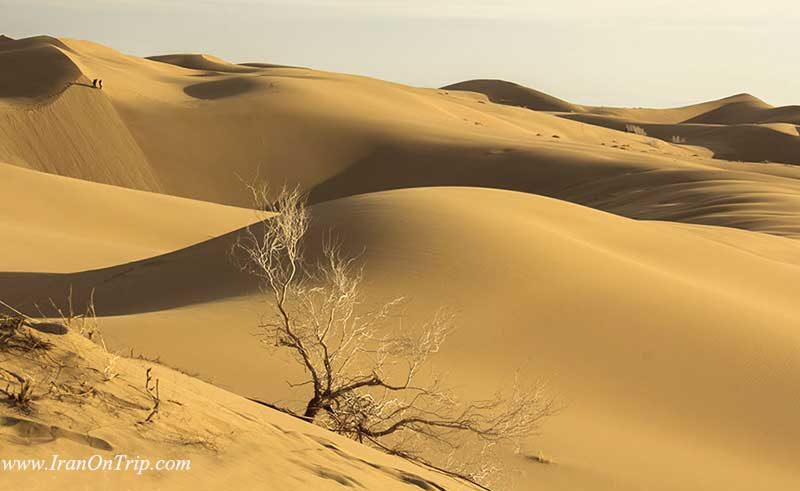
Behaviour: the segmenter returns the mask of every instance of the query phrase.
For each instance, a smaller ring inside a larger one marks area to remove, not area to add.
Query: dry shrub
[[[440,350],[456,327],[456,316],[443,308],[424,324],[412,327],[403,323],[397,310],[405,303],[403,297],[369,303],[362,285],[364,274],[357,257],[348,256],[330,233],[323,239],[321,260],[309,263],[304,259],[303,242],[310,219],[302,193],[284,189],[272,203],[264,187],[251,186],[257,210],[264,210],[261,222],[244,230],[232,249],[232,256],[241,269],[258,278],[271,308],[260,325],[259,340],[268,347],[289,352],[305,374],[305,378],[292,385],[308,389],[307,402],[295,415],[362,442],[369,443],[388,452],[419,461],[447,473],[485,486],[503,472],[496,452],[504,445],[514,445],[533,434],[541,421],[557,409],[541,383],[524,384],[515,378],[507,389],[486,400],[463,402],[448,388],[443,377],[430,370],[429,361]],[[274,211],[278,214],[268,217],[266,210]]]

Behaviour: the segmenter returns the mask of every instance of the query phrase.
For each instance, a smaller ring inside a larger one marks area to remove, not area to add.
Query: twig
[[[159,411],[161,401],[159,391],[159,379],[155,379],[154,385],[150,385],[153,381],[151,374],[153,368],[148,368],[146,371],[146,382],[145,387],[153,402],[153,406],[144,421],[146,423],[151,422],[153,418]]]

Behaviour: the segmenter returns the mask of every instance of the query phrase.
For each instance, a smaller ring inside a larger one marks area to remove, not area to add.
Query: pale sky
[[[43,34],[92,40],[138,56],[183,52],[207,52],[235,62],[271,62],[365,75],[420,86],[438,86],[474,78],[500,78],[520,83],[574,102],[587,104],[662,107],[688,104],[748,91],[774,105],[800,104],[800,0],[375,0],[0,0],[0,31],[14,38]]]

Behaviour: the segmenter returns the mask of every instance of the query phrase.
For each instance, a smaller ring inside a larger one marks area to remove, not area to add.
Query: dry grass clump
[[[34,381],[31,377],[0,367],[0,394],[6,395],[6,402],[10,403],[12,406],[25,412],[30,412],[32,408]]]
[[[70,330],[78,332],[81,335],[101,345],[105,348],[105,344],[102,337],[102,333],[99,327],[94,300],[94,288],[90,293],[89,300],[85,308],[82,312],[77,312],[73,304],[73,292],[71,286],[67,298],[67,303],[65,309],[60,308],[51,298],[50,303],[53,308],[59,315],[61,324]]]
[[[632,124],[626,124],[626,132],[627,132],[642,136],[647,136],[647,132],[642,127]]]
[[[9,352],[26,353],[41,350],[46,350],[50,348],[50,343],[36,336],[31,329],[32,324],[27,319],[20,317],[12,317],[0,315],[0,352]]]

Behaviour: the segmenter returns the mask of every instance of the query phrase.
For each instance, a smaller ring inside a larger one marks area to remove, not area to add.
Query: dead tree
[[[446,386],[441,378],[422,370],[455,329],[455,316],[443,308],[427,322],[417,327],[406,326],[397,312],[405,299],[395,298],[370,307],[362,289],[363,271],[356,257],[346,255],[341,245],[329,233],[323,241],[321,259],[307,263],[303,253],[303,239],[309,227],[309,213],[301,193],[284,189],[271,204],[265,187],[249,186],[262,220],[242,232],[231,252],[235,263],[243,270],[257,277],[273,308],[260,323],[259,340],[269,346],[287,350],[304,370],[305,378],[292,386],[309,388],[309,397],[304,407],[296,415],[359,441],[370,443],[392,453],[419,460],[454,475],[476,482],[486,482],[497,466],[483,455],[500,444],[520,440],[531,435],[542,420],[556,409],[539,384],[526,388],[517,383],[507,392],[482,401],[461,403]],[[470,468],[462,464],[469,460],[455,454],[463,448],[475,449],[480,455]],[[464,445],[464,439],[471,439],[474,445]]]

